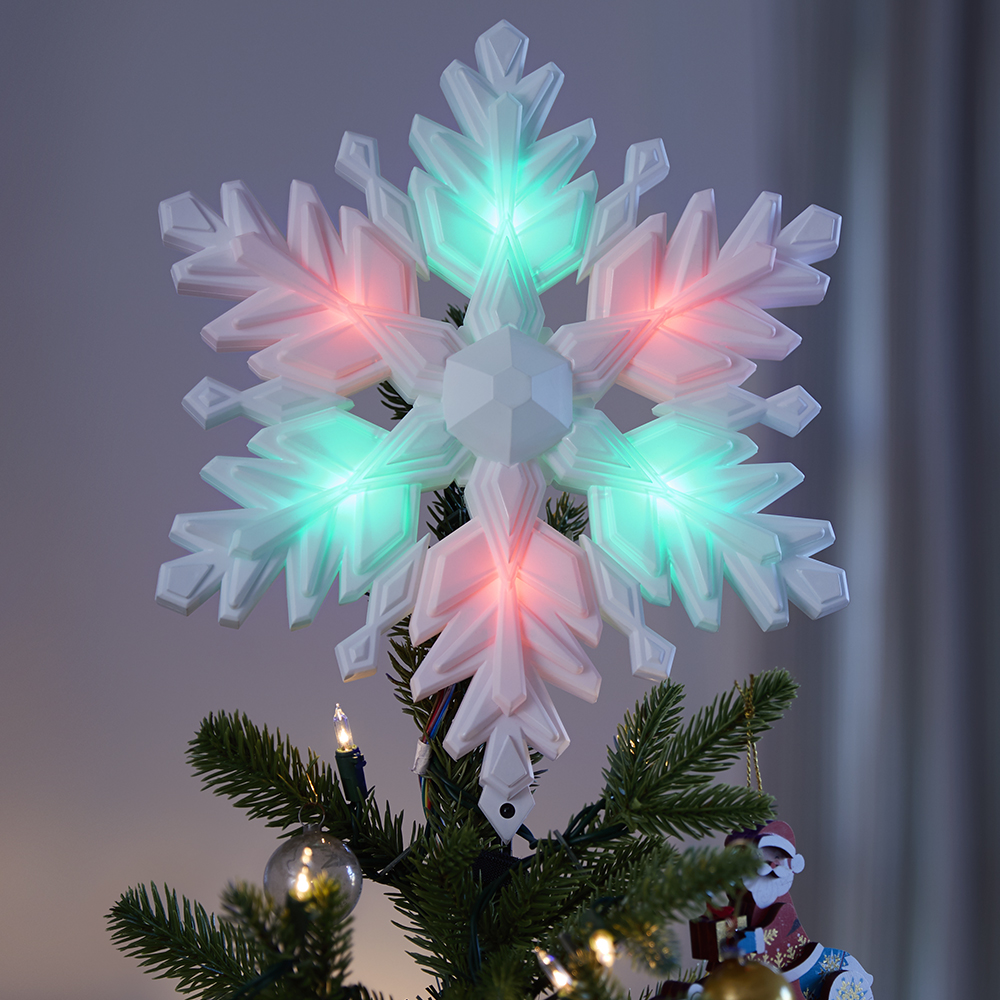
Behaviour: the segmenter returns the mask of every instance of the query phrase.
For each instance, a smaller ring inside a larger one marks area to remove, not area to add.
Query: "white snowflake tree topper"
[[[628,636],[633,674],[655,680],[669,675],[674,646],[645,626],[641,599],[667,605],[675,591],[695,626],[717,629],[726,578],[764,630],[787,624],[789,599],[812,618],[840,609],[849,601],[843,571],[811,558],[834,540],[829,523],[759,513],[802,479],[791,464],[744,464],[757,448],[741,431],[758,421],[794,436],[820,409],[800,386],[764,400],[740,388],[758,359],[782,359],[800,340],[765,309],[820,302],[828,279],[810,266],[836,251],[840,219],[814,205],[782,228],[779,197],[765,192],[720,249],[711,190],[694,195],[669,240],[663,214],[636,225],[638,197],[669,170],[661,140],[636,144],[627,151],[623,184],[598,202],[594,174],[572,179],[596,137],[590,121],[538,138],[563,78],[552,63],[523,77],[527,38],[503,20],[476,42],[477,71],[454,61],[441,83],[461,133],[417,116],[409,139],[425,170],[414,169],[406,195],[381,177],[375,140],[347,133],[336,169],[366,193],[368,216],[344,207],[336,229],[310,185],[292,183],[285,239],[241,182],[222,185],[222,218],[189,193],[161,204],[164,241],[191,254],[172,269],[179,292],[242,300],[202,332],[215,350],[246,350],[262,384],[242,392],[206,378],[184,399],[185,408],[207,428],[242,413],[265,426],[247,445],[258,458],[216,458],[202,475],[241,507],[177,517],[170,537],[192,553],[162,566],[156,600],[186,614],[220,590],[220,622],[237,628],[283,568],[292,628],[310,624],[337,576],[342,603],[370,593],[366,626],[336,647],[345,680],[374,674],[382,636],[408,614],[414,643],[438,637],[411,681],[416,700],[472,678],[444,744],[455,758],[486,742],[480,806],[507,841],[532,807],[530,746],[555,758],[570,742],[545,685],[596,701],[601,679],[581,644],[596,646],[604,619]],[[455,480],[464,484],[471,521],[432,547],[417,537],[420,496]],[[574,544],[536,517],[549,483],[587,497],[592,536]],[[349,395],[386,378],[414,406],[390,433],[350,414]],[[538,294],[575,271],[591,281],[586,319],[550,333]],[[463,328],[420,317],[416,279],[432,271],[471,299]],[[595,405],[615,381],[655,402],[653,421],[624,434]]]

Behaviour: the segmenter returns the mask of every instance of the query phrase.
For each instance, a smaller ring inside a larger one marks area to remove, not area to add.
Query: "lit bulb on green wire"
[[[337,703],[333,717],[338,752],[354,750],[356,746],[353,736],[349,720],[346,714],[342,709],[339,703]]]
[[[337,748],[335,757],[339,774],[346,798],[357,805],[363,802],[367,796],[367,787],[364,772],[365,759],[354,740],[349,720],[338,702],[334,710],[333,719]]]
[[[555,956],[539,947],[535,947],[535,951],[538,962],[553,987],[559,992],[574,984],[573,978]]]

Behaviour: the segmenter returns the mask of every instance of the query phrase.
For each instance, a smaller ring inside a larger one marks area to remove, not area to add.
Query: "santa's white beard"
[[[770,906],[781,896],[790,891],[794,878],[794,874],[788,867],[776,869],[770,874],[748,878],[744,880],[745,887],[750,891],[756,905],[761,909],[765,909]]]

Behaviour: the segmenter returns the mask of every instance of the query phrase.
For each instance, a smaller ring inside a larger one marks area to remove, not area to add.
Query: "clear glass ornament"
[[[314,879],[321,873],[337,881],[353,910],[360,896],[362,888],[362,874],[359,862],[348,846],[328,833],[324,833],[319,826],[306,826],[303,833],[283,842],[268,860],[263,877],[264,889],[277,901],[282,901],[288,893],[301,899],[309,893]]]

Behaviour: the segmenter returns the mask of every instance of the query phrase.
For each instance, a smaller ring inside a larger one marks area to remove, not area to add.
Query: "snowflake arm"
[[[768,630],[787,624],[789,597],[813,618],[827,614],[847,604],[847,588],[843,571],[808,558],[834,541],[832,529],[826,522],[759,514],[760,510],[802,480],[799,471],[789,464],[741,465],[757,448],[749,438],[674,413],[623,435],[600,410],[577,408],[573,430],[544,457],[558,485],[588,494],[593,540],[641,584],[643,596],[654,603],[668,604],[675,588],[694,625],[711,630],[718,628],[723,578],[728,579],[763,629]]]
[[[636,226],[640,196],[665,178],[670,169],[662,138],[631,145],[627,151],[622,185],[596,203],[585,251],[578,270],[577,282],[589,275],[595,262],[632,231]]]
[[[701,392],[711,399],[733,398],[732,392],[755,368],[750,358],[780,360],[799,344],[799,336],[763,309],[816,303],[824,297],[829,278],[808,265],[835,252],[841,223],[839,217],[813,205],[782,230],[780,226],[780,196],[763,193],[720,251],[718,242],[713,192],[706,191],[693,195],[669,242],[666,238],[666,217],[660,214],[645,221],[595,264],[591,278],[587,321],[560,328],[548,343],[574,363],[575,395],[596,402],[615,381],[659,403],[676,400],[690,406]],[[812,400],[810,418],[819,410]],[[745,403],[752,394],[738,397]]]
[[[473,679],[445,739],[445,747],[456,759],[484,742],[488,743],[480,780],[485,788],[480,805],[505,840],[516,831],[533,804],[529,787],[534,777],[527,745],[556,758],[570,741],[545,685],[547,681],[588,701],[596,701],[601,677],[580,644],[597,645],[602,623],[585,553],[535,516],[546,484],[538,461],[509,465],[480,457],[473,468],[465,493],[472,520],[429,550],[410,623],[411,641],[418,643],[439,635],[411,680],[411,689],[417,701],[468,676]]]
[[[341,602],[355,600],[369,588],[377,575],[416,540],[421,488],[434,489],[450,483],[467,457],[465,449],[445,429],[438,405],[416,406],[391,434],[336,407],[262,430],[248,444],[261,458],[216,458],[205,467],[202,477],[246,509],[178,516],[170,537],[197,554],[163,565],[157,600],[187,614],[221,587],[220,622],[238,627],[285,564],[290,626],[309,625],[338,573]],[[192,575],[200,568],[200,580],[192,587]]]
[[[422,229],[430,268],[471,298],[465,321],[471,338],[478,339],[510,323],[531,336],[538,336],[544,316],[537,296],[579,266],[587,240],[597,187],[593,173],[571,180],[596,138],[590,119],[541,139],[537,137],[563,79],[560,71],[551,64],[522,78],[528,39],[503,21],[481,37],[476,48],[478,72],[456,61],[444,72],[441,85],[462,131],[462,135],[417,115],[409,141],[425,169],[412,172],[409,189]]]
[[[412,200],[383,177],[380,172],[377,141],[373,138],[345,131],[335,166],[337,173],[365,193],[368,216],[372,222],[412,259],[418,276],[425,279],[429,277],[422,235]]]
[[[191,194],[181,195],[160,206],[165,242],[187,249],[201,241],[205,248],[172,269],[178,291],[245,300],[206,327],[202,337],[217,350],[255,350],[249,365],[262,378],[286,377],[333,394],[350,395],[389,376],[410,400],[422,393],[439,394],[445,357],[464,345],[450,324],[420,317],[414,263],[358,211],[345,208],[340,213],[341,230],[338,234],[311,185],[293,181],[289,202],[289,238],[286,242],[241,182],[222,185],[225,222]]]

